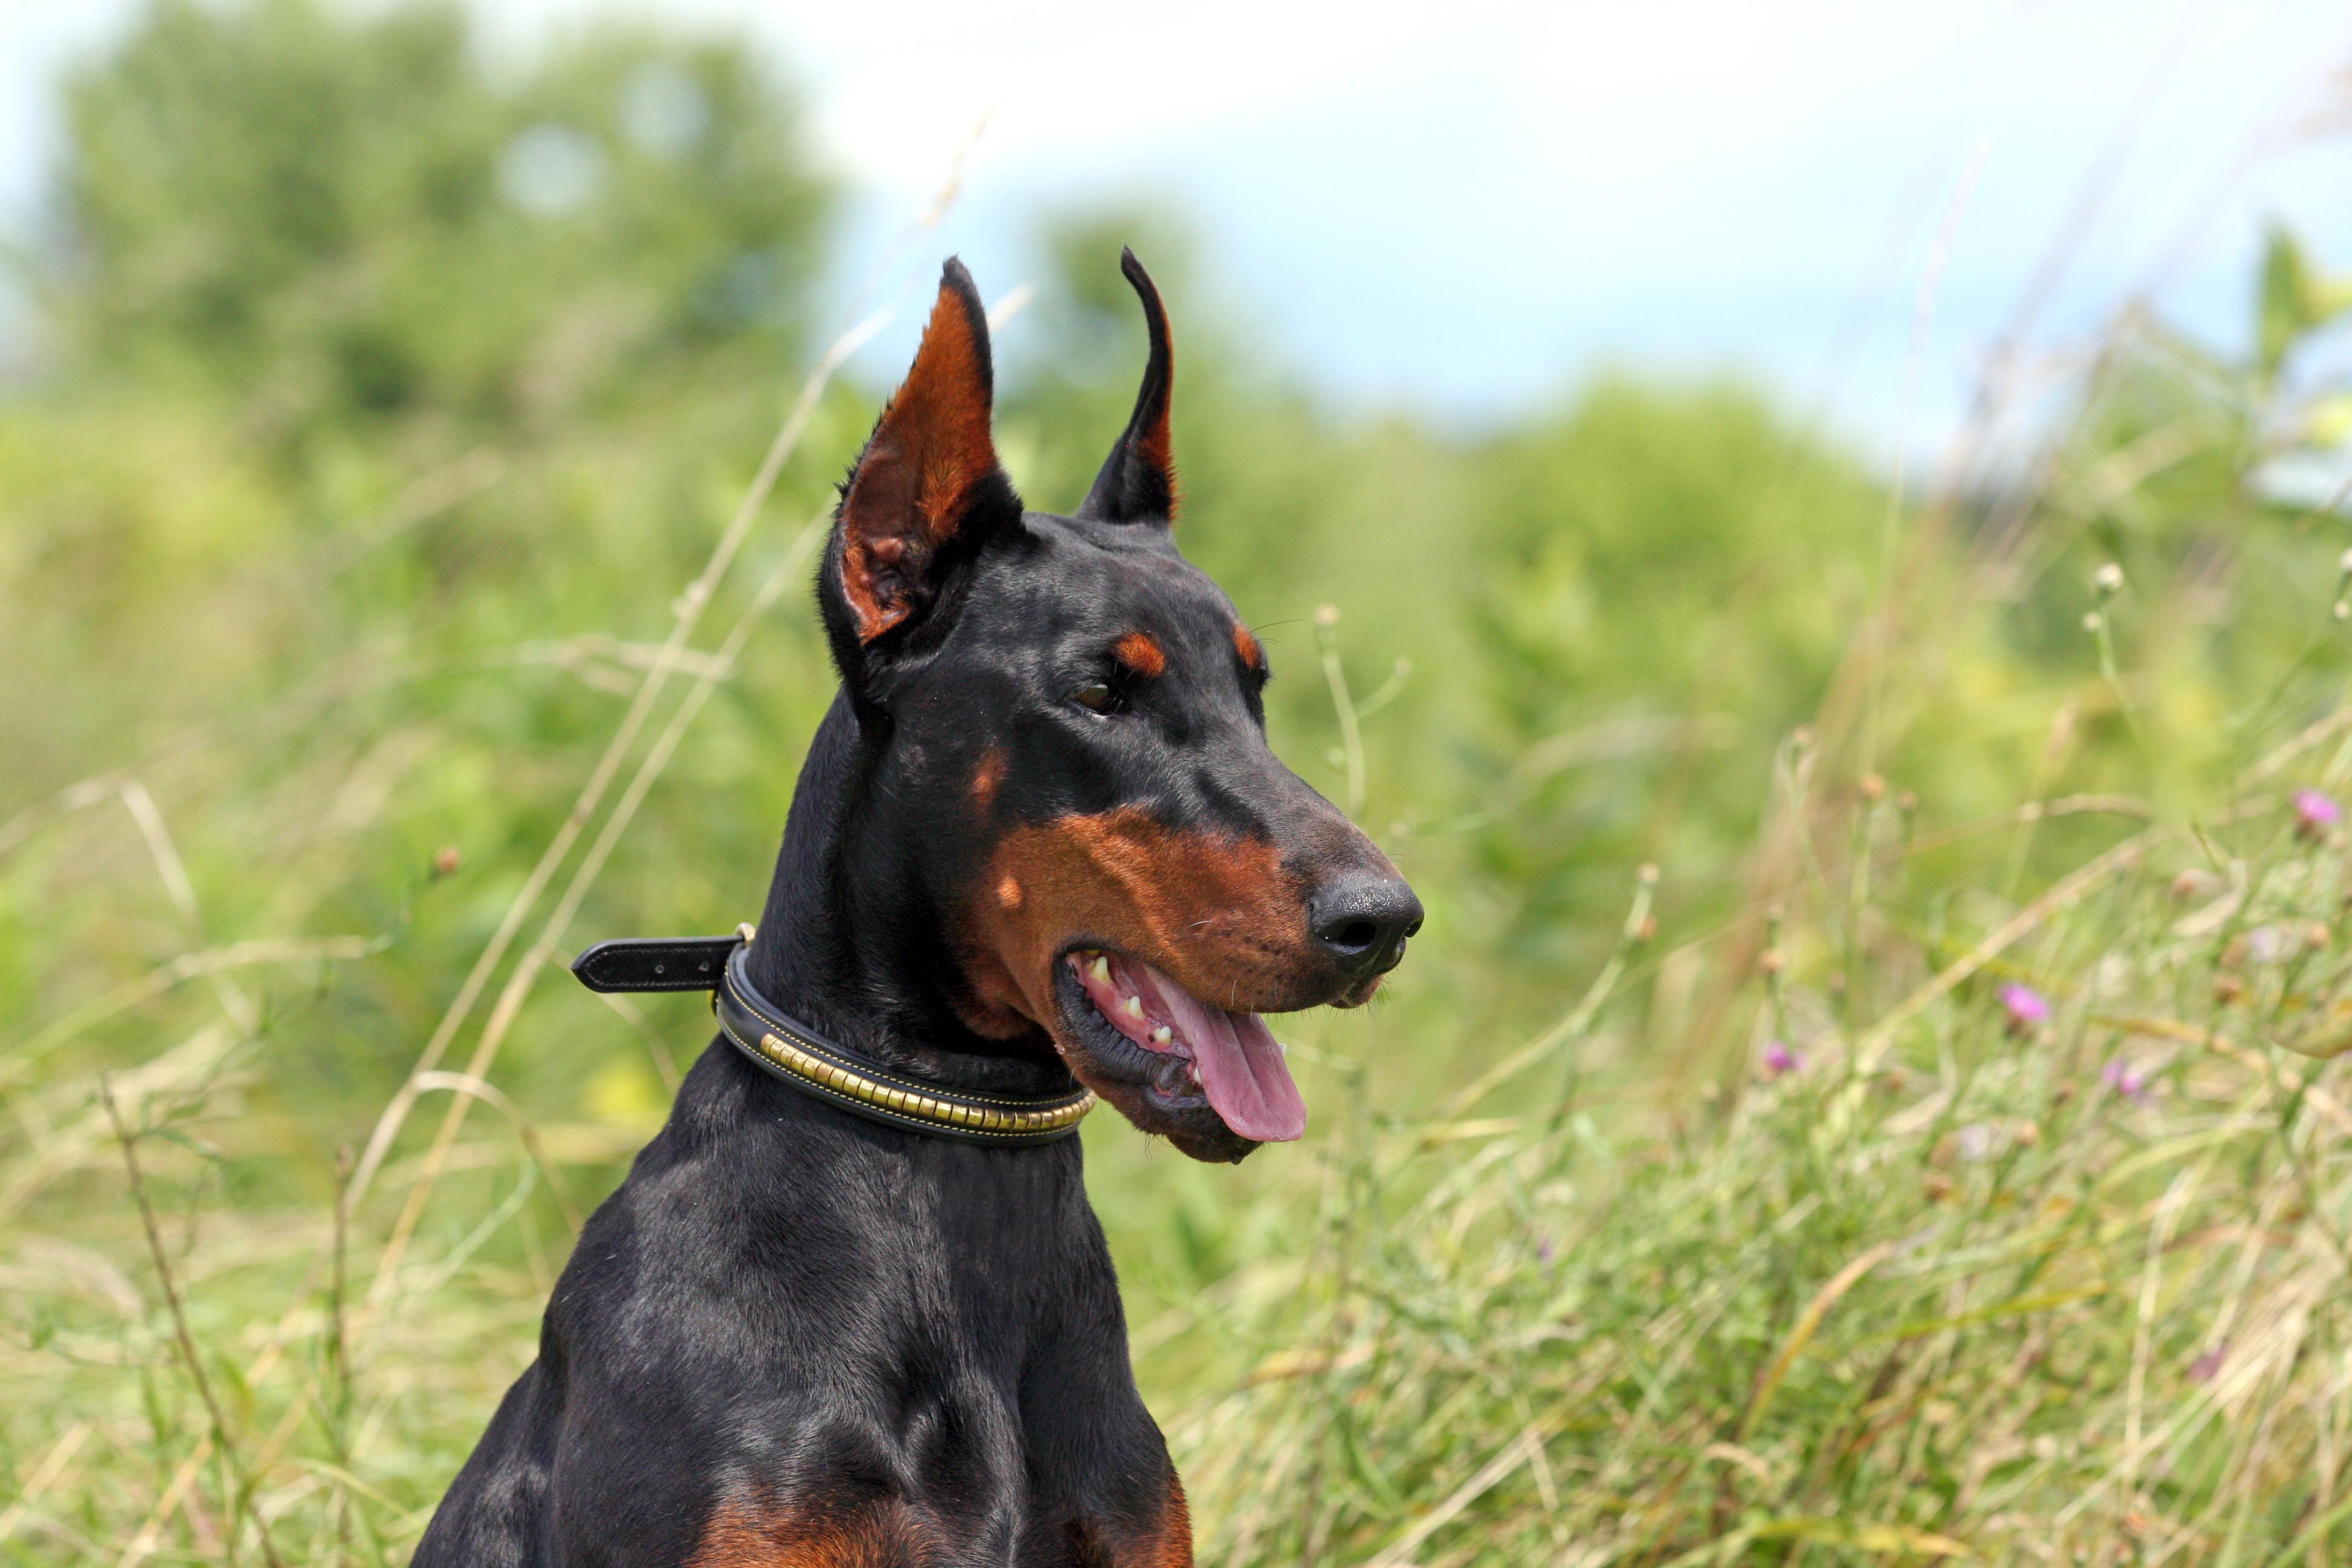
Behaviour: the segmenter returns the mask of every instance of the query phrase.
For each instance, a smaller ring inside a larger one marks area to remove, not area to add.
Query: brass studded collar
[[[1072,1135],[1097,1100],[1088,1089],[1040,1098],[953,1089],[920,1081],[877,1064],[797,1023],[761,995],[747,975],[749,930],[736,938],[602,942],[582,952],[572,967],[583,984],[601,991],[709,990],[722,1033],[757,1066],[796,1089],[869,1120],[919,1133],[999,1146],[1018,1146],[1055,1141]]]

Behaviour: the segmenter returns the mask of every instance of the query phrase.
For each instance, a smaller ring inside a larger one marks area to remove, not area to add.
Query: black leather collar
[[[1097,1100],[1091,1090],[1041,1097],[954,1090],[917,1080],[842,1047],[793,1020],[761,996],[749,980],[745,962],[751,939],[747,927],[735,937],[608,941],[590,946],[574,962],[572,972],[589,988],[602,992],[709,991],[723,1034],[765,1072],[800,1090],[869,1120],[919,1133],[999,1146],[1016,1146],[1053,1142],[1072,1135]]]

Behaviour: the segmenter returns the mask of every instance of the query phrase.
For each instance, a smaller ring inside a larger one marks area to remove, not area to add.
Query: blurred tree
[[[829,193],[810,169],[793,103],[739,43],[694,43],[605,26],[510,77],[480,62],[461,9],[424,4],[364,14],[305,0],[258,0],[224,9],[159,0],[121,45],[70,81],[59,240],[43,282],[70,363],[104,365],[240,395],[265,433],[299,432],[322,422],[426,409],[470,422],[542,424],[731,340],[763,339],[771,354],[787,354],[823,243]]]
[[[1486,803],[1507,814],[1479,838],[1479,862],[1510,905],[1510,933],[1549,957],[1622,900],[1628,863],[1653,858],[1715,869],[1743,851],[1769,796],[1761,766],[1724,766],[1723,752],[1758,760],[1811,711],[1875,580],[1885,494],[1854,461],[1788,426],[1760,396],[1729,384],[1679,391],[1604,379],[1561,414],[1496,441],[1477,467],[1486,482],[1476,553],[1487,565],[1469,592],[1482,651]]]

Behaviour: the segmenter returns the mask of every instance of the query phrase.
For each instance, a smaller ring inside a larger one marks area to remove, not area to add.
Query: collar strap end
[[[709,938],[628,939],[600,942],[581,952],[571,970],[584,986],[601,993],[715,991],[722,985],[730,954],[743,940],[739,936]]]

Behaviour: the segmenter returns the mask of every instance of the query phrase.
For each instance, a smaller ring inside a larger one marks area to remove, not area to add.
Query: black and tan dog
[[[1228,1162],[1303,1131],[1307,1110],[1262,1013],[1365,1002],[1421,922],[1420,904],[1380,850],[1270,752],[1263,730],[1264,654],[1223,593],[1176,551],[1169,426],[1172,355],[1158,293],[1130,254],[1123,263],[1147,310],[1151,353],[1133,418],[1074,517],[1025,512],[992,447],[992,369],[984,314],[967,273],[950,260],[919,355],[849,476],[820,577],[821,605],[843,685],[804,761],[766,908],[749,943],[646,944],[583,963],[610,985],[714,987],[723,1032],[687,1078],[667,1124],[584,1228],[546,1312],[538,1361],[510,1390],[416,1550],[417,1568],[966,1564],[1179,1565],[1192,1562],[1187,1505],[1160,1435],[1136,1392],[1112,1261],[1085,1194],[1076,1121],[1098,1096],[1196,1159]]]

